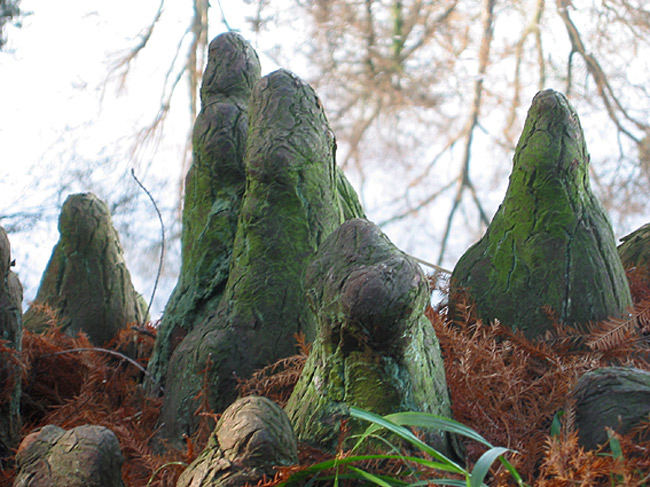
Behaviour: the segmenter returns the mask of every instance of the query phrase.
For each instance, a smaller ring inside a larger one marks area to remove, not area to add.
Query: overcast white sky
[[[55,221],[64,196],[43,202],[44,187],[55,185],[60,167],[80,161],[92,161],[95,181],[118,191],[120,185],[134,183],[123,179],[106,161],[120,161],[123,170],[130,168],[129,153],[133,134],[152,119],[159,105],[162,81],[178,42],[190,21],[190,1],[166,0],[165,10],[151,43],[134,64],[126,89],[118,94],[115,83],[104,84],[110,65],[138,41],[138,37],[154,16],[161,0],[67,0],[63,2],[48,0],[22,0],[20,9],[29,14],[22,19],[22,29],[9,27],[7,51],[0,53],[0,214],[7,214],[17,207],[43,206],[52,219],[33,232],[10,235],[18,272],[25,288],[25,301],[33,300],[42,273],[58,236]],[[158,151],[144,152],[138,174],[161,204],[174,199],[169,193],[180,176],[181,160],[188,128],[186,86],[182,81],[174,102],[175,107]],[[394,235],[392,226],[387,233],[399,246],[429,260],[434,260],[439,248],[431,242],[430,228],[421,227]],[[151,274],[138,271],[155,264],[157,257],[146,258],[127,249],[127,262],[137,289],[148,299],[152,284]],[[242,0],[223,0],[222,4],[229,24],[256,44],[244,18],[255,11]],[[210,39],[226,29],[215,0],[210,11]],[[155,303],[153,317],[158,317],[175,280],[170,278]],[[256,45],[264,74],[278,67]],[[157,222],[152,213],[143,223],[155,236],[158,232]],[[486,206],[495,209],[502,195],[494,191]],[[293,62],[291,66],[283,66],[306,78],[305,68]],[[464,248],[456,249],[447,256],[446,264],[450,267]],[[383,184],[395,185],[388,173],[376,178]],[[593,153],[599,140],[588,133],[588,142]],[[300,34],[287,35],[287,42],[299,42]],[[452,240],[459,238],[466,245],[467,235],[452,235]],[[162,180],[169,181],[168,187],[156,185]],[[87,189],[71,186],[71,192]],[[179,269],[166,269],[173,274]],[[35,182],[42,184],[34,190]]]
[[[56,180],[56,173],[61,166],[74,159],[97,160],[97,171],[102,178],[102,159],[121,157],[127,162],[131,142],[128,138],[154,117],[160,100],[160,86],[178,42],[189,23],[189,2],[169,1],[151,43],[134,64],[126,89],[118,94],[117,83],[104,84],[110,65],[138,41],[138,36],[152,19],[159,5],[159,0],[70,0],[63,2],[48,0],[22,0],[20,7],[26,13],[21,28],[8,27],[6,52],[0,53],[0,214],[11,213],[15,207],[43,206],[43,193],[33,188],[35,180]],[[10,235],[18,272],[25,288],[25,301],[33,299],[42,273],[58,236],[56,225],[51,223],[29,234]],[[187,132],[186,87],[183,81],[178,90],[178,109],[167,125],[166,136],[157,152],[144,155],[151,158],[152,164],[148,170],[143,167],[140,176],[145,182],[153,173],[176,182],[179,176],[180,162]],[[223,1],[227,20],[233,28],[246,30],[244,1]],[[218,8],[211,8],[211,38],[225,30]],[[132,270],[136,288],[148,297],[152,283],[148,277],[145,281]],[[62,201],[45,201],[46,211],[52,215],[57,214]],[[135,267],[138,256],[126,254],[129,268]],[[263,69],[267,71],[277,68],[263,56]],[[160,312],[167,289],[163,289],[156,311]]]

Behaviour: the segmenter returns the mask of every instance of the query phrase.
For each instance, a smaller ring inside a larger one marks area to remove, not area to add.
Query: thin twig
[[[233,30],[230,26],[227,20],[220,0],[217,0],[217,4],[219,8],[221,14],[221,18],[222,22],[225,26],[229,32],[232,32]]]
[[[490,50],[494,28],[494,14],[495,0],[484,0],[482,19],[483,32],[479,50],[479,63],[477,76],[474,85],[474,95],[469,118],[466,126],[464,155],[460,173],[457,179],[457,189],[451,209],[448,215],[438,260],[438,264],[442,262],[446,249],[451,228],[455,214],[462,200],[464,190],[469,189],[479,213],[482,222],[488,226],[489,222],[471,182],[470,173],[471,150],[474,130],[477,126],[481,105],[483,90],[483,84],[490,58]]]
[[[97,347],[83,347],[79,348],[76,348],[40,355],[40,358],[47,357],[51,357],[65,354],[81,352],[97,352],[106,353],[117,357],[129,363],[135,367],[140,371],[147,376],[151,377],[151,374],[140,364],[138,362],[123,354],[114,350]],[[161,386],[161,392],[164,392],[162,388]]]
[[[429,262],[409,254],[409,256],[419,263],[434,269],[438,272],[445,273],[451,275],[452,271],[449,270],[440,266]]]
[[[151,201],[159,219],[161,227],[161,240],[162,240],[159,264],[151,296],[144,319],[148,317],[155,295],[163,266],[165,250],[165,232],[163,219],[158,207],[152,195],[138,179],[135,174],[134,170],[132,167],[131,172],[133,178],[142,190],[144,191]]]

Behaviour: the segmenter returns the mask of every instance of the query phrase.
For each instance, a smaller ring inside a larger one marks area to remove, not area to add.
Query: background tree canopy
[[[620,237],[648,220],[650,206],[650,11],[644,0],[519,0],[512,2],[489,0],[316,0],[250,0],[222,2],[157,0],[149,3],[150,12],[121,31],[121,39],[101,80],[82,80],[80,84],[95,97],[104,96],[104,114],[118,104],[113,88],[124,87],[123,99],[138,102],[133,94],[147,64],[157,64],[156,76],[148,74],[148,91],[156,95],[142,105],[138,128],[126,124],[117,144],[111,137],[97,142],[94,154],[74,143],[61,144],[59,161],[49,161],[48,170],[34,171],[39,198],[16,198],[0,210],[0,222],[9,232],[31,235],[45,222],[53,227],[58,205],[71,190],[92,190],[108,201],[131,261],[143,264],[132,269],[148,286],[153,281],[159,232],[146,198],[126,176],[131,167],[144,174],[163,211],[172,238],[177,238],[181,183],[190,162],[187,138],[197,111],[198,90],[208,40],[226,29],[238,30],[251,41],[262,56],[263,73],[280,66],[293,70],[315,87],[338,138],[338,160],[362,198],[369,218],[377,222],[397,245],[417,256],[450,268],[465,249],[480,236],[502,198],[512,163],[512,155],[531,98],[541,88],[553,88],[565,93],[580,114],[591,155],[591,181]],[[167,290],[171,290],[178,270],[178,251],[167,258]],[[36,285],[43,268],[33,269],[27,261],[20,271],[30,287]],[[96,4],[86,22],[112,22]],[[0,12],[15,15],[18,5],[2,2]],[[161,157],[173,162],[173,170],[156,168]],[[175,151],[155,152],[175,140]]]
[[[4,28],[5,24],[11,21],[16,18],[20,15],[19,0],[0,0],[0,49],[2,49],[6,41],[5,36]]]

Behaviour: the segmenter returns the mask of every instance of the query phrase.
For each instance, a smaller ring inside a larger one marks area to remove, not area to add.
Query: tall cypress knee
[[[201,110],[195,122],[193,133],[193,162],[186,177],[181,236],[182,261],[179,279],[168,303],[161,323],[148,369],[152,378],[148,384],[151,391],[158,390],[157,385],[163,385],[171,353],[189,331],[215,311],[220,300],[228,275],[237,220],[245,185],[245,177],[243,161],[248,129],[248,102],[252,88],[260,77],[260,63],[254,50],[240,35],[230,32],[216,37],[209,45],[208,61],[201,85]]]
[[[334,138],[316,94],[309,86],[287,71],[279,70],[264,77],[254,88],[250,103],[250,124],[245,159],[246,187],[239,216],[230,272],[220,304],[213,317],[192,330],[173,353],[170,363],[161,420],[164,425],[161,433],[173,441],[196,426],[192,415],[197,405],[195,397],[203,382],[202,373],[207,374],[208,402],[214,411],[221,411],[236,398],[236,378],[248,378],[254,370],[295,352],[295,334],[302,331],[309,341],[315,336],[316,322],[304,299],[304,274],[306,266],[322,240],[350,216],[360,209],[356,196],[340,178],[334,163]]]
[[[622,314],[631,303],[629,288],[616,248],[612,229],[604,210],[590,189],[589,180],[589,156],[578,116],[563,94],[546,89],[534,97],[515,152],[513,168],[505,197],[482,239],[468,249],[458,262],[452,274],[450,303],[452,312],[465,292],[475,304],[477,313],[485,322],[497,319],[510,327],[522,330],[530,338],[540,335],[553,327],[549,313],[567,325],[579,325]]]
[[[11,270],[11,260],[10,244],[5,230],[0,225],[0,339],[4,341],[5,348],[0,354],[0,458],[11,457],[11,450],[17,446],[21,424],[20,411],[21,372],[18,360],[21,349],[22,331],[22,287],[17,277]]]

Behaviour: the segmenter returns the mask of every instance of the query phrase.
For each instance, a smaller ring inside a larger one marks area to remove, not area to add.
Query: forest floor
[[[449,324],[445,307],[429,308],[427,314],[439,339],[445,363],[454,419],[474,429],[494,445],[507,447],[515,452],[507,457],[529,486],[611,485],[642,486],[650,483],[650,420],[624,436],[613,434],[614,439],[594,451],[586,451],[579,446],[570,394],[578,378],[587,371],[606,366],[621,365],[650,370],[650,287],[647,281],[628,271],[634,303],[628,317],[594,324],[581,332],[558,325],[553,333],[534,343],[498,324],[486,325],[474,320],[469,306],[461,321]],[[146,397],[140,385],[155,336],[155,327],[133,325],[124,330],[103,350],[94,348],[84,336],[73,338],[64,335],[56,325],[56,317],[52,315],[50,331],[40,336],[24,331],[22,352],[19,358],[24,372],[22,401],[23,436],[49,423],[66,429],[85,424],[98,424],[110,428],[118,437],[125,460],[122,470],[124,484],[129,487],[173,486],[181,472],[202,450],[219,417],[203,401],[196,413],[201,418],[199,430],[187,440],[184,451],[171,450],[162,455],[154,453],[148,444],[155,432],[161,405],[161,399]],[[297,353],[259,371],[239,386],[242,395],[256,394],[268,397],[281,405],[285,404],[299,376],[310,347],[297,337]],[[291,474],[333,456],[299,444],[300,465],[280,468],[274,479],[265,479],[257,485],[267,487],[279,485]],[[511,485],[513,481],[506,470],[496,463],[487,481],[488,485]],[[469,441],[464,444],[469,465],[477,461],[486,447]],[[12,485],[15,475],[11,459],[6,459],[6,468],[0,471],[0,487]],[[402,469],[402,465],[364,464],[367,469],[383,472]],[[338,458],[346,455],[346,443],[342,440]],[[139,363],[140,368],[119,356],[124,355]]]

